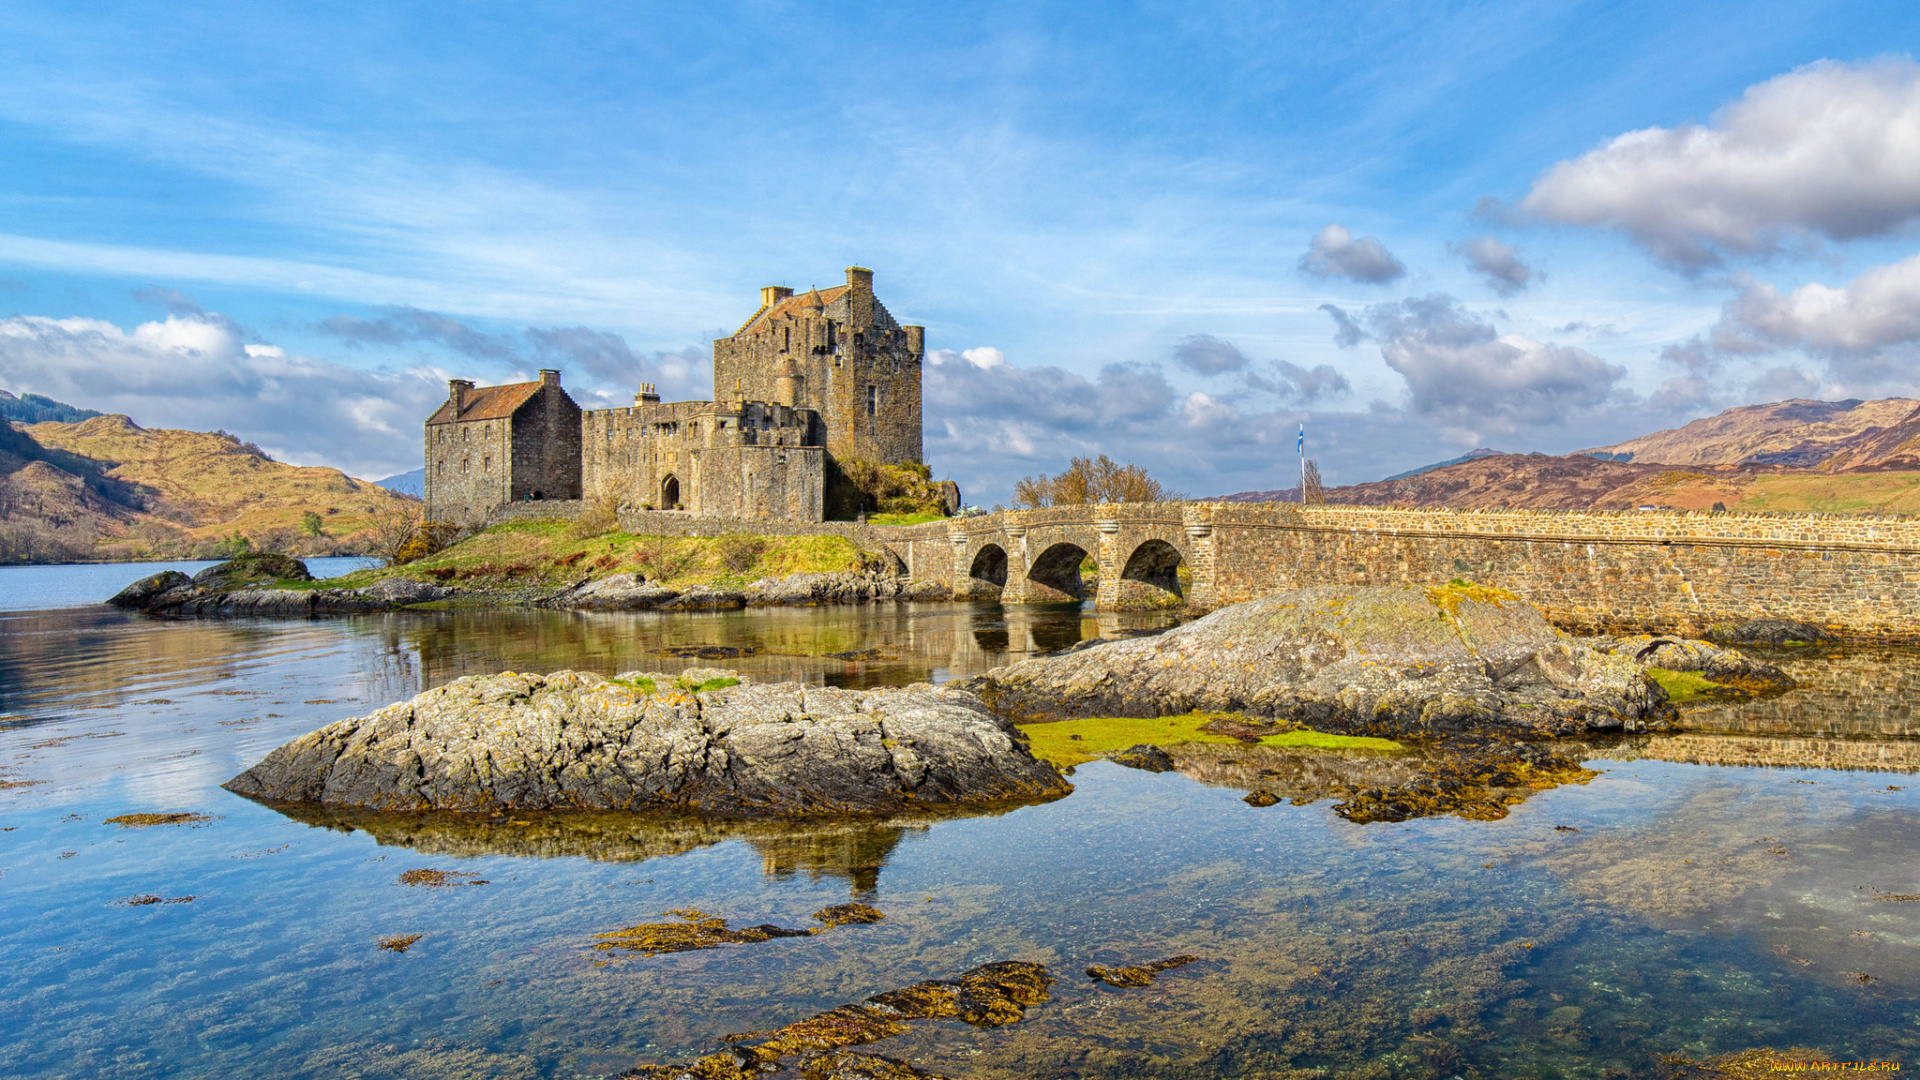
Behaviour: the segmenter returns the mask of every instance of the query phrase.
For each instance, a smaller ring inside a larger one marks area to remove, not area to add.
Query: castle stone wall
[[[582,410],[560,389],[558,372],[543,372],[543,386],[533,399],[513,415],[511,422],[511,448],[512,476],[508,495],[513,501],[581,498],[582,482],[580,466]]]
[[[511,418],[426,426],[426,517],[431,520],[452,522],[473,520],[485,516],[493,507],[511,501],[512,481],[511,459],[513,447]]]

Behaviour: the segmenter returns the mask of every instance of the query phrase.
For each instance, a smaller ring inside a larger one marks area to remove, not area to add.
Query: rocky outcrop
[[[1717,625],[1709,629],[1708,638],[1716,643],[1773,646],[1799,646],[1837,643],[1840,639],[1827,629],[1809,623],[1779,619],[1758,619],[1734,625]]]
[[[953,599],[952,587],[938,582],[907,582],[886,570],[858,572],[797,573],[778,578],[767,578],[754,581],[746,590],[746,603],[751,606],[798,606],[865,603],[887,600],[910,601],[943,600]]]
[[[1661,689],[1643,675],[1640,663],[1563,638],[1534,607],[1500,590],[1475,587],[1319,587],[1279,593],[1228,607],[1157,637],[1120,641],[993,670],[964,683],[1000,712],[1024,719],[1076,716],[1162,716],[1201,710],[1283,718],[1327,732],[1418,736],[1479,729],[1561,736],[1585,731],[1658,730],[1669,727],[1675,712]]]
[[[736,818],[898,811],[909,807],[974,805],[1055,797],[1072,790],[1051,766],[1032,757],[1014,729],[966,692],[921,686],[859,692],[790,684],[718,686],[712,671],[691,670],[679,678],[633,672],[612,680],[582,672],[467,677],[364,717],[335,723],[288,743],[224,786],[237,793],[270,802],[330,804],[392,810],[606,809],[687,811]]]
[[[449,587],[393,576],[359,588],[273,588],[273,582],[314,580],[302,561],[281,555],[266,554],[243,556],[205,569],[191,578],[172,570],[136,581],[107,602],[113,605],[156,613],[183,615],[298,615],[382,611],[445,599],[456,593]]]
[[[614,574],[587,582],[553,596],[542,605],[551,607],[590,610],[647,610],[679,597],[680,592],[648,580],[639,574],[628,572]]]
[[[1629,658],[1641,666],[1681,672],[1696,672],[1714,682],[1750,693],[1779,692],[1794,689],[1798,684],[1777,666],[1752,659],[1736,650],[1705,641],[1652,635],[1582,639],[1584,644],[1606,654]]]

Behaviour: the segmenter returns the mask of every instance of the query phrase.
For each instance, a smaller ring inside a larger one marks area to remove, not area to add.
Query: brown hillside
[[[155,558],[210,557],[219,553],[214,545],[239,534],[256,544],[308,555],[358,551],[372,516],[383,509],[418,507],[416,501],[332,469],[280,464],[226,434],[143,428],[121,414],[70,423],[49,422],[20,427],[9,424],[0,436],[0,561],[43,561],[80,558]],[[300,525],[308,511],[321,515],[322,536],[306,535]]]
[[[1585,456],[1558,457],[1539,454],[1509,454],[1478,458],[1406,478],[1330,489],[1326,495],[1330,502],[1366,505],[1423,507],[1566,509],[1597,507],[1622,508],[1641,502],[1640,488],[1651,477],[1670,471],[1666,466],[1607,461]]]
[[[1852,473],[1758,465],[1679,468],[1663,465],[1604,461],[1579,455],[1560,457],[1532,454],[1485,458],[1442,468],[1411,478],[1329,489],[1329,502],[1365,505],[1475,509],[1519,508],[1625,510],[1647,505],[1677,509],[1708,510],[1719,504],[1732,511],[1920,514],[1920,472],[1892,468]]]
[[[1751,461],[1801,467],[1817,466],[1863,437],[1909,422],[1920,402],[1912,399],[1892,398],[1869,401],[1822,402],[1802,399],[1733,408],[1685,425],[1579,453],[1631,454],[1630,462],[1681,465],[1736,464]]]

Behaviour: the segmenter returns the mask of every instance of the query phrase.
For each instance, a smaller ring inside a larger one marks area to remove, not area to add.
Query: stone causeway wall
[[[1013,603],[1091,598],[1111,610],[1188,605],[1209,609],[1286,589],[1315,585],[1443,584],[1456,578],[1510,590],[1542,609],[1558,626],[1577,631],[1657,631],[1699,635],[1712,626],[1758,618],[1786,618],[1823,625],[1856,640],[1920,640],[1920,517],[1674,512],[1457,511],[1215,502],[1082,506],[1010,511],[904,527],[835,523],[782,523],[697,517],[678,513],[622,513],[621,527],[639,534],[690,536],[838,534],[872,550],[890,550],[911,580],[943,583],[957,597],[996,596]],[[502,516],[567,516],[568,504],[552,502],[505,507]]]

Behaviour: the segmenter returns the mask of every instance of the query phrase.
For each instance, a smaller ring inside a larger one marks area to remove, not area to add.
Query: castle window
[[[867,388],[866,413],[871,418],[877,416],[880,403],[880,389],[878,385],[869,384]]]
[[[836,348],[836,324],[829,320],[826,325],[826,344],[829,349]]]

